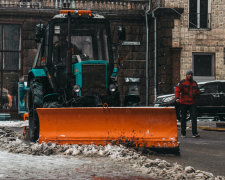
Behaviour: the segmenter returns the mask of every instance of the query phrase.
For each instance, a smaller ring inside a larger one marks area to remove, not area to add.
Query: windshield
[[[105,24],[96,24],[90,23],[92,24],[72,24],[71,31],[71,40],[70,44],[72,53],[72,61],[74,62],[78,62],[88,60],[105,60],[109,61],[109,55],[108,48],[107,35],[106,31]],[[68,43],[68,39],[67,24],[63,24],[61,25],[55,25],[55,30],[57,26],[57,28],[60,29],[60,33],[55,33],[53,37],[53,60],[54,62],[58,61],[65,62],[67,51],[69,45]]]

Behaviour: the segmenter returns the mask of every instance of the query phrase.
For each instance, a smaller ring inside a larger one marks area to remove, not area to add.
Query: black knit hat
[[[189,70],[186,72],[186,76],[191,74],[193,77],[193,71]]]

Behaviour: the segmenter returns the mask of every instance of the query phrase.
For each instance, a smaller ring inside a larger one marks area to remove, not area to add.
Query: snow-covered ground
[[[69,179],[93,179],[93,177],[124,177],[128,179],[132,179],[132,177],[152,178],[167,179],[210,179],[225,180],[225,177],[219,176],[215,177],[212,173],[197,170],[190,166],[184,167],[176,163],[170,163],[164,160],[158,159],[153,160],[137,151],[125,147],[121,145],[117,146],[107,145],[108,146],[85,145],[80,146],[78,145],[58,145],[50,143],[46,144],[29,143],[23,140],[23,136],[6,127],[22,127],[26,124],[22,122],[0,122],[0,147],[3,151],[0,151],[0,159],[1,163],[0,172],[0,178],[4,179],[7,178],[14,178],[18,177],[25,178]]]
[[[21,121],[17,120],[19,121],[0,121],[0,127],[21,127],[28,126],[28,123],[30,122],[26,121]]]
[[[134,169],[127,167],[125,163],[113,163],[109,158],[105,157],[89,157],[75,156],[77,157],[61,155],[47,156],[38,156],[23,154],[19,154],[9,153],[5,151],[0,151],[0,179],[74,179],[78,180],[83,179],[83,180],[92,179],[96,178],[97,179],[110,177],[116,179],[122,178],[127,179],[137,179],[134,177],[140,177],[144,179],[149,179],[149,175],[144,175],[140,172],[134,171]]]

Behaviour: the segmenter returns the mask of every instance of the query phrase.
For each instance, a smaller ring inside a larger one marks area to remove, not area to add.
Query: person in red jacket
[[[175,91],[175,98],[177,103],[180,103],[181,119],[181,137],[186,137],[186,121],[187,113],[188,109],[190,113],[190,117],[192,121],[192,132],[193,136],[191,137],[200,137],[197,130],[197,113],[195,101],[195,97],[200,93],[197,82],[193,80],[193,72],[190,70],[189,69],[186,73],[186,78],[180,81],[177,85]]]

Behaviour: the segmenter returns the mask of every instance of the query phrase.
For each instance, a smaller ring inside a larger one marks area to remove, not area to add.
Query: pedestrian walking
[[[191,137],[200,137],[197,130],[197,115],[196,104],[195,100],[196,96],[200,93],[197,82],[193,80],[193,72],[190,70],[189,69],[186,73],[186,78],[180,81],[177,85],[175,91],[175,98],[177,103],[180,103],[181,119],[181,137],[186,137],[186,123],[187,111],[191,112],[190,113],[190,117],[192,121],[192,132],[193,136]]]

